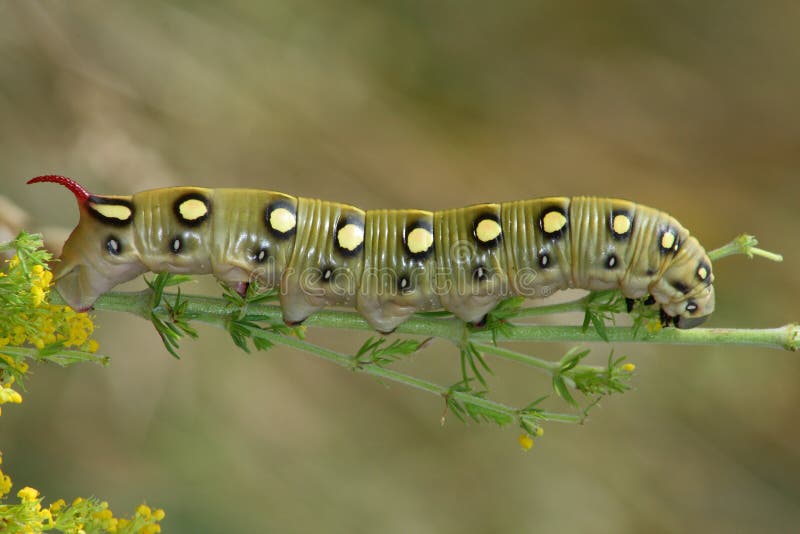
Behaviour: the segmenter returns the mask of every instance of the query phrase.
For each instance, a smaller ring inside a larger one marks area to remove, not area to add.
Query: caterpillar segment
[[[446,309],[465,321],[479,323],[502,298],[512,295],[541,298],[568,287],[595,290],[618,288],[627,299],[648,299],[659,306],[664,322],[688,329],[702,323],[715,309],[711,263],[700,243],[674,219],[662,212],[623,200],[589,197],[557,197],[472,206],[435,212],[416,210],[361,210],[350,205],[291,196],[265,190],[180,187],[151,190],[128,196],[94,196],[70,178],[48,174],[28,181],[61,183],[75,194],[81,218],[67,241],[55,270],[56,288],[68,304],[78,310],[88,309],[102,293],[145,272],[210,273],[240,291],[253,279],[268,287],[280,287],[280,302],[285,322],[293,325],[326,306],[354,306],[376,331],[391,332],[417,311]]]

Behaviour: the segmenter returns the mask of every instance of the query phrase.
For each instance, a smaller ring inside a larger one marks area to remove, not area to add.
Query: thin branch
[[[751,259],[755,256],[759,256],[772,261],[779,262],[783,262],[783,256],[779,254],[764,250],[756,247],[758,241],[754,236],[746,234],[742,234],[727,244],[711,251],[707,253],[710,259],[714,261],[728,256],[742,254]]]
[[[775,328],[753,329],[718,328],[697,328],[689,330],[666,328],[652,334],[629,327],[607,327],[605,331],[610,342],[660,343],[690,345],[754,345],[794,351],[800,349],[800,326],[795,323]],[[526,325],[518,324],[502,337],[502,341],[577,342],[599,342],[604,341],[594,329],[585,330],[579,326],[545,325]],[[463,340],[466,326],[457,318],[434,318],[415,316],[397,328],[397,333],[448,339],[458,344]],[[149,307],[150,291],[130,293],[113,292],[103,295],[95,304],[95,310],[121,311],[133,313],[149,320]],[[324,310],[311,315],[304,324],[315,327],[368,331],[373,331],[369,325],[357,312],[340,310]],[[198,320],[227,317],[235,310],[228,302],[221,298],[181,294],[187,304],[187,312],[196,315]],[[248,308],[250,312],[265,316],[266,322],[282,323],[281,309],[275,305],[250,304]],[[492,341],[492,333],[487,330],[469,333],[469,339],[479,342]],[[176,294],[164,292],[164,296],[168,302],[174,302]]]
[[[260,328],[246,327],[251,337],[265,339],[275,344],[279,344],[312,354],[343,367],[379,378],[403,384],[407,386],[443,397],[451,396],[461,401],[507,418],[511,422],[516,421],[520,415],[520,410],[467,392],[453,390],[430,381],[419,378],[377,365],[354,365],[354,358],[349,356],[294,337],[274,333]],[[583,416],[553,412],[537,411],[537,418],[544,421],[551,421],[577,423],[583,420]],[[226,321],[218,316],[213,318],[197,318],[198,322],[225,329]]]

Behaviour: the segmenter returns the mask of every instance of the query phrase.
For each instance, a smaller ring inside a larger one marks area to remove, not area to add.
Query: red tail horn
[[[42,182],[57,183],[62,185],[69,189],[75,196],[79,203],[85,203],[89,198],[90,194],[79,184],[70,178],[58,175],[43,175],[30,179],[27,184],[39,183]]]

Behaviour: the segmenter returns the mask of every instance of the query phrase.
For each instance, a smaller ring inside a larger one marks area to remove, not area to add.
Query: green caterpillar
[[[711,263],[702,246],[675,219],[662,212],[623,200],[586,197],[560,197],[486,204],[435,212],[415,210],[361,210],[350,205],[291,196],[266,190],[183,187],[157,189],[126,196],[94,196],[70,178],[46,174],[28,182],[56,182],[70,189],[79,201],[80,221],[65,244],[55,271],[56,288],[68,304],[78,310],[88,309],[102,293],[145,272],[210,273],[241,291],[254,279],[270,287],[280,286],[280,302],[285,322],[295,324],[327,305],[354,306],[377,331],[390,332],[417,311],[443,309],[477,325],[500,300],[508,296],[547,297],[555,291],[568,288],[599,290],[617,288],[629,299],[648,298],[659,306],[665,323],[688,329],[702,323],[715,309]]]

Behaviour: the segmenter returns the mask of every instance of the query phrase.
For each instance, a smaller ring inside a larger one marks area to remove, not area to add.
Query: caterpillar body
[[[377,331],[390,332],[417,311],[445,309],[464,320],[478,324],[501,299],[511,295],[545,297],[557,290],[572,288],[595,290],[618,288],[628,299],[650,298],[661,308],[662,316],[682,329],[701,324],[714,310],[713,276],[709,259],[700,243],[670,215],[624,200],[588,197],[559,197],[486,204],[434,212],[415,210],[362,210],[346,204],[296,197],[266,190],[186,187],[156,189],[127,196],[92,195],[74,181],[63,176],[47,175],[31,179],[28,183],[53,182],[66,186],[77,196],[81,219],[66,242],[55,270],[56,288],[67,303],[78,311],[88,309],[102,293],[147,271],[196,274],[211,273],[224,282],[240,289],[256,278],[263,285],[280,288],[280,304],[285,322],[295,324],[328,305],[354,306]]]

